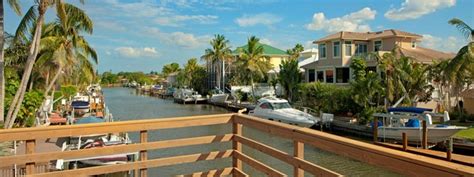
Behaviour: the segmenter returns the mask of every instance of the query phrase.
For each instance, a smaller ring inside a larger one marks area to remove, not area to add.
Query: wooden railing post
[[[378,139],[378,118],[376,117],[374,117],[373,126],[373,142],[376,143],[377,143]]]
[[[452,156],[453,142],[451,137],[449,140],[448,138],[447,147],[447,155],[446,157],[448,161],[451,161],[452,160]]]
[[[404,151],[407,151],[408,141],[407,136],[405,132],[402,133],[403,148]]]
[[[242,170],[242,161],[238,159],[236,154],[234,154],[232,155],[233,161],[233,167],[239,170]],[[233,132],[234,136],[236,135],[241,136],[242,134],[242,124],[239,124],[234,122],[232,126],[233,126]],[[233,150],[235,151],[242,152],[242,144],[234,139],[233,140]]]
[[[294,157],[302,159],[304,159],[304,143],[300,142],[295,140],[294,143]],[[294,167],[294,177],[304,177],[304,170],[295,166]]]
[[[25,147],[26,145],[25,152],[27,154],[31,154],[35,153],[36,143],[36,141],[34,140],[26,140]],[[35,174],[36,170],[35,167],[35,163],[33,162],[29,163],[26,163],[26,174],[28,175]]]
[[[428,146],[427,139],[428,134],[427,129],[427,124],[425,120],[423,120],[422,123],[422,147],[423,149],[427,149]]]
[[[140,143],[146,143],[148,140],[148,134],[147,130],[143,130],[141,131],[140,132]],[[140,161],[146,161],[147,159],[147,150],[144,150],[139,152],[140,156]],[[145,168],[146,169],[142,169],[138,170],[140,171],[140,177],[147,177],[147,169]]]

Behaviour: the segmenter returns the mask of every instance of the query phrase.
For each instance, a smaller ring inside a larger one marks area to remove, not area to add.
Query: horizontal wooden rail
[[[239,142],[245,145],[276,158],[293,166],[295,166],[309,172],[315,176],[328,177],[338,177],[342,176],[342,175],[320,166],[313,164],[312,163],[302,159],[293,157],[288,154],[284,152],[274,148],[258,142],[245,137],[239,136],[234,136],[234,139]]]
[[[474,176],[474,170],[470,167],[445,161],[395,150],[334,135],[305,128],[298,127],[259,118],[238,114],[240,115],[233,115],[233,122],[254,128],[267,133],[302,142],[313,146],[320,149],[351,158],[364,162],[392,170],[410,176]]]
[[[183,175],[179,175],[176,177],[218,177],[222,176],[231,175],[233,172],[233,167],[227,167],[229,168],[219,169],[212,170],[205,172],[196,172],[191,174]]]
[[[30,162],[45,162],[53,160],[62,159],[71,159],[91,157],[98,156],[103,156],[107,155],[127,153],[138,152],[144,150],[162,149],[186,146],[206,144],[221,142],[228,142],[232,139],[233,135],[231,134],[227,134],[225,135],[215,135],[198,137],[188,138],[169,140],[158,141],[154,142],[140,143],[124,145],[108,146],[100,148],[85,149],[69,151],[61,151],[40,153],[19,155],[13,156],[6,156],[0,157],[1,166],[6,166],[16,164],[24,164]]]
[[[166,166],[187,163],[208,160],[213,160],[221,158],[227,158],[231,156],[234,150],[228,150],[226,151],[218,151],[207,153],[195,154],[178,156],[170,157],[155,159],[144,161],[132,162],[124,164],[111,165],[107,166],[99,166],[95,167],[83,168],[73,170],[61,171],[46,173],[31,175],[27,175],[33,177],[53,177],[76,176],[87,176],[103,174],[134,170],[135,169],[142,169],[156,167]]]
[[[173,118],[148,119],[144,120],[124,121],[102,123],[98,123],[75,125],[54,126],[31,128],[21,128],[4,130],[0,130],[0,142],[9,141],[13,141],[49,138],[64,137],[85,135],[98,134],[112,133],[127,132],[149,130],[165,129],[176,128],[211,125],[231,123],[231,114],[218,114],[216,115],[194,116],[189,117]]]
[[[284,177],[288,176],[281,172],[254,159],[238,151],[234,151],[234,155],[240,160],[252,167],[262,172],[263,172],[269,176],[276,177]]]
[[[233,168],[233,169],[232,173],[234,177],[249,177],[249,175],[248,175],[239,169],[237,168]]]

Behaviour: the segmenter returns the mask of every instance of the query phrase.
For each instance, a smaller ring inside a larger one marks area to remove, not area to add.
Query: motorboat
[[[121,164],[127,163],[131,158],[129,156],[136,154],[134,153],[119,153],[121,154],[116,154],[101,156],[99,156],[88,158],[77,160],[80,162],[84,164],[95,166]],[[110,140],[104,137],[103,137],[99,139],[94,139],[96,140],[89,139],[82,145],[81,145],[80,149],[90,149],[106,147],[111,146],[115,146],[120,145],[127,144],[127,141],[123,140],[122,140],[117,136],[111,136]]]
[[[259,99],[257,105],[254,109],[249,112],[249,115],[266,119],[304,127],[310,127],[318,123],[319,119],[309,114],[304,112],[297,109],[292,108],[292,107],[287,100],[273,97],[266,97]]]
[[[194,102],[195,103],[206,101],[207,99],[198,93],[198,92],[191,89],[183,88],[177,90],[173,93],[174,101],[180,103]]]
[[[218,89],[214,89],[211,94],[211,97],[209,99],[209,103],[218,105],[225,104],[229,96],[229,95],[225,93]]]
[[[89,96],[81,95],[78,93],[77,95],[73,97],[71,104],[71,106],[74,110],[74,113],[81,115],[82,115],[90,111],[90,100]]]
[[[422,130],[421,121],[426,121],[427,127],[428,137],[427,141],[431,144],[434,144],[445,141],[461,130],[466,129],[466,127],[455,126],[443,124],[433,124],[432,117],[443,117],[444,122],[449,121],[449,115],[446,111],[444,114],[439,114],[433,113],[431,109],[412,107],[398,107],[396,108],[389,108],[387,113],[376,113],[372,116],[382,118],[382,120],[378,122],[378,137],[385,139],[402,140],[402,133],[406,133],[408,141],[412,143],[418,143],[422,141],[422,137],[423,133]]]

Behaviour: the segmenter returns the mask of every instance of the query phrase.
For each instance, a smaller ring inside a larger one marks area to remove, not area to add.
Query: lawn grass
[[[471,141],[474,141],[474,128],[472,127],[465,130],[462,130],[455,134],[456,139],[457,138],[461,138],[468,139]]]

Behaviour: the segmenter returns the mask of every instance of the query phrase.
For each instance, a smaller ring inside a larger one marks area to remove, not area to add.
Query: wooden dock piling
[[[408,141],[408,140],[407,136],[405,132],[402,133],[403,146],[403,150],[406,151],[407,151]]]
[[[376,117],[374,117],[373,126],[373,142],[376,143],[377,143],[378,139],[378,118]]]
[[[425,120],[423,120],[422,123],[422,147],[423,149],[427,149],[428,147],[428,143],[427,138],[428,140],[427,124]]]

